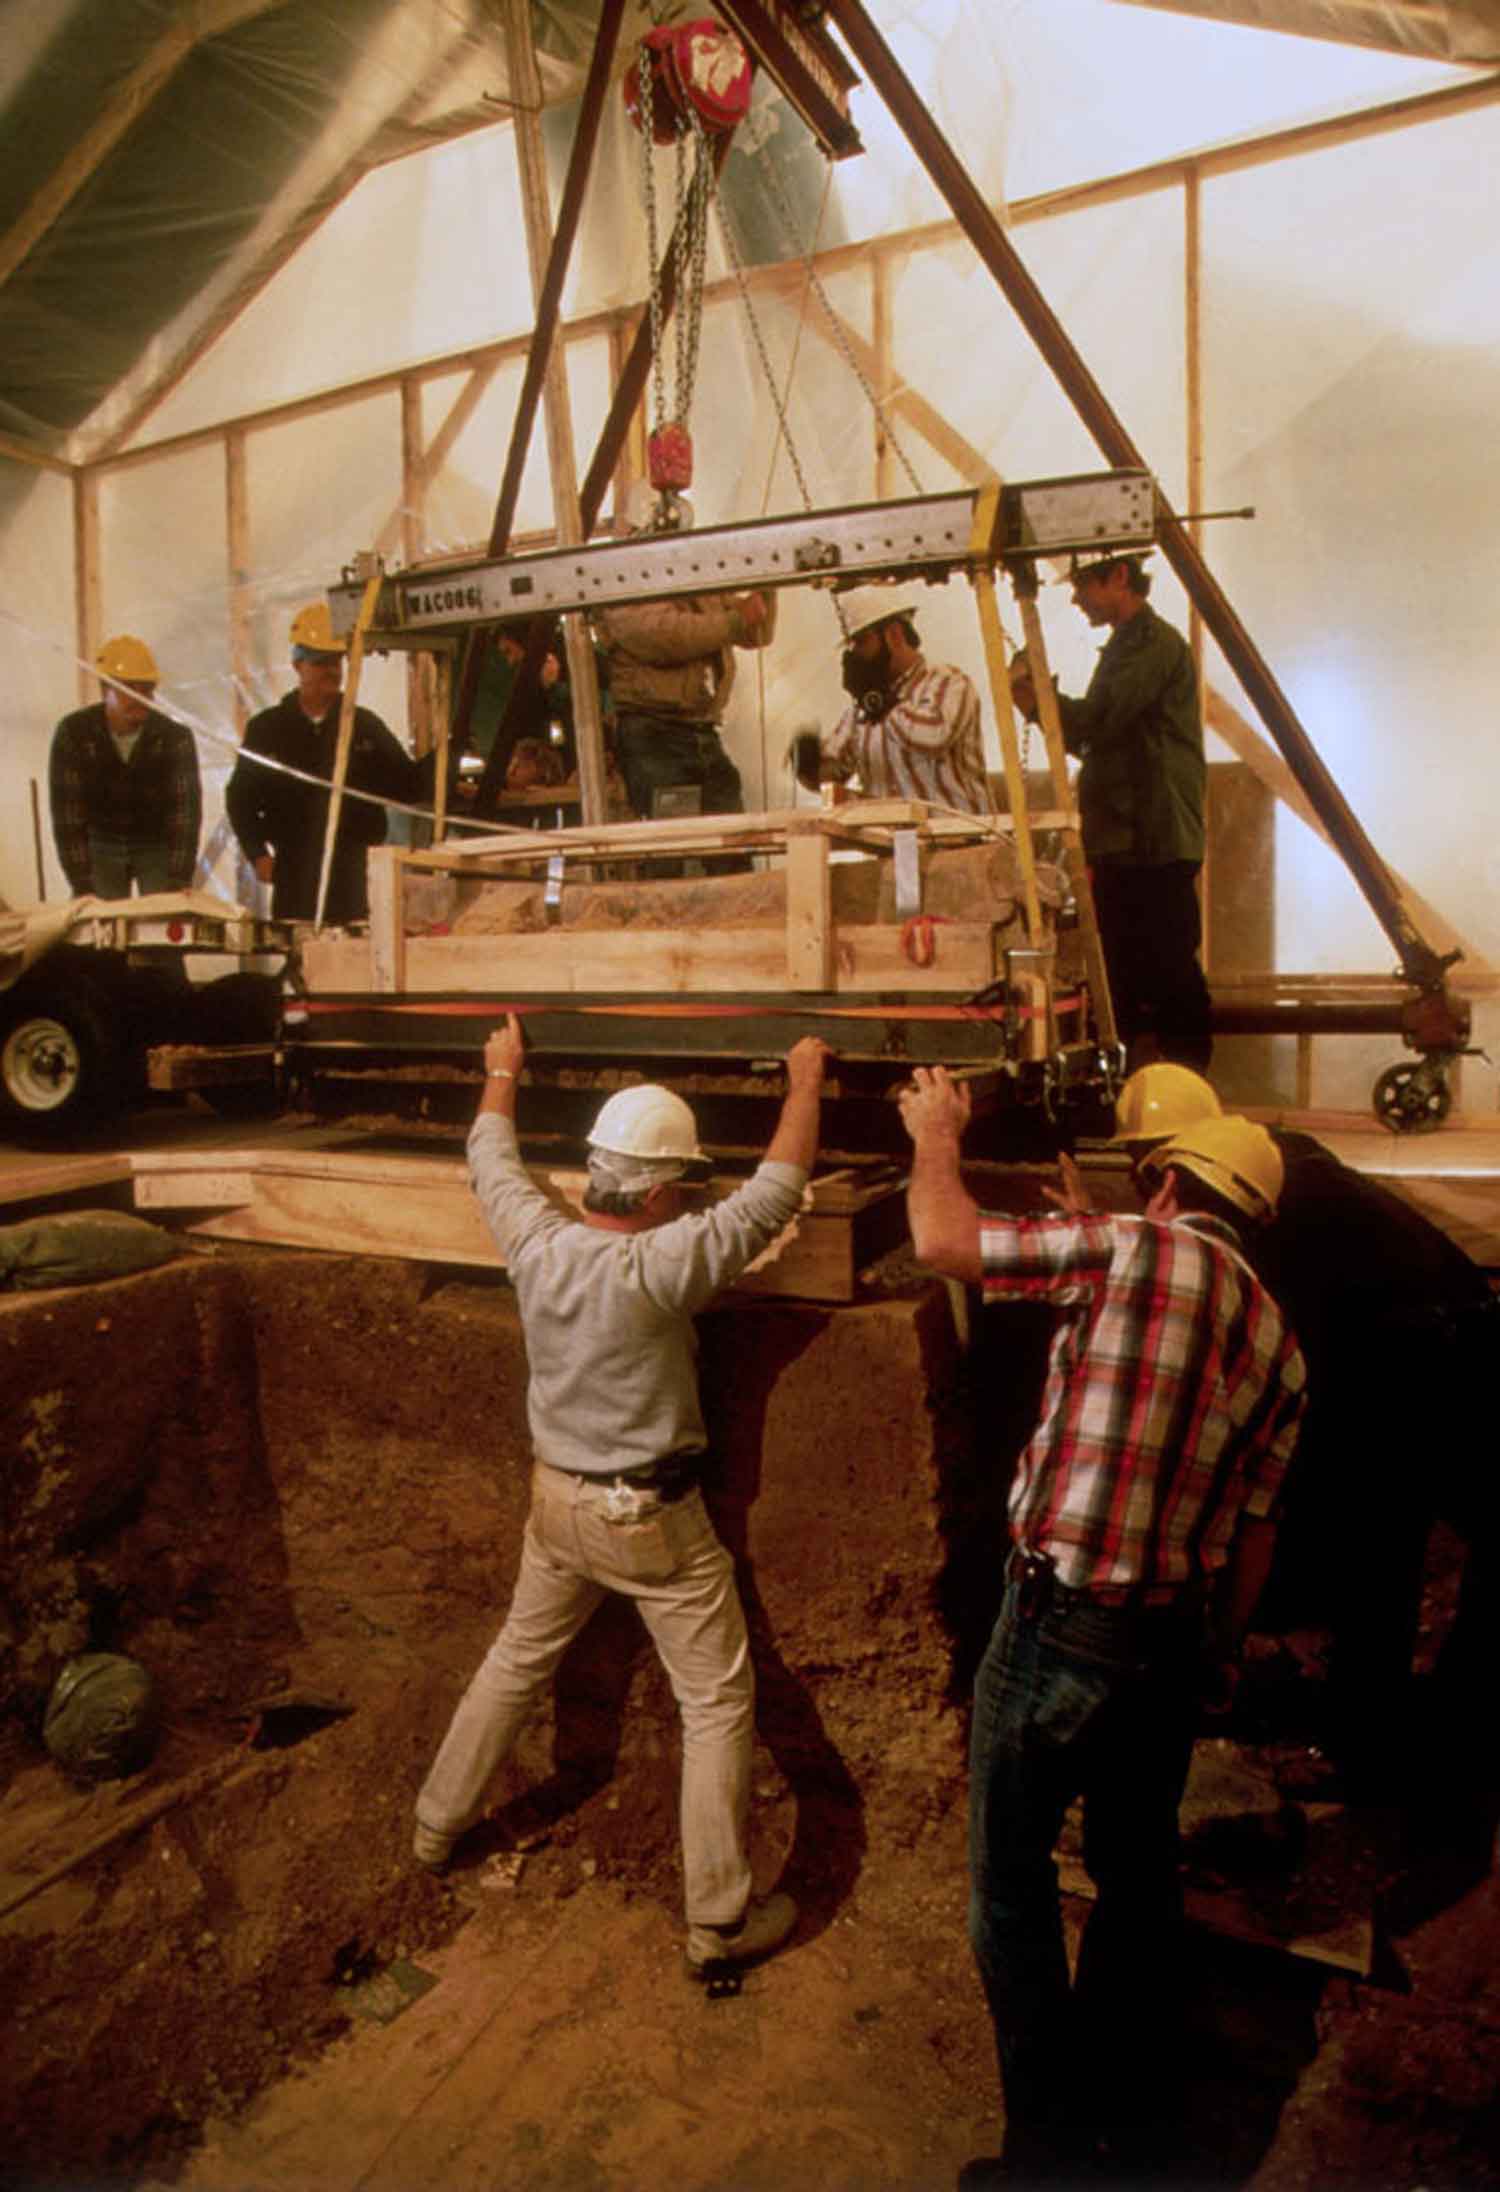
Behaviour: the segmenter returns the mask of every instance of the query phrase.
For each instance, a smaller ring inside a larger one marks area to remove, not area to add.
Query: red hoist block
[[[684,424],[669,420],[651,432],[648,441],[648,478],[654,490],[685,490],[693,484],[693,446],[691,434]]]
[[[702,18],[680,26],[655,29],[645,36],[636,63],[626,71],[622,90],[627,110],[638,128],[642,126],[639,74],[644,67],[652,71],[652,141],[670,145],[687,125],[689,102],[709,134],[731,132],[748,111],[754,66],[739,39],[718,22]]]

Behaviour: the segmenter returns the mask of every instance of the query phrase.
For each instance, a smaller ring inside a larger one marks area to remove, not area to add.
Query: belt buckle
[[[630,1522],[638,1519],[645,1505],[645,1495],[633,1485],[616,1481],[608,1487],[605,1500],[605,1514],[607,1519],[613,1522]]]

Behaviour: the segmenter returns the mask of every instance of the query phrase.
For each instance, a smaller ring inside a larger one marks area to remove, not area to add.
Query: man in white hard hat
[[[667,1672],[682,1713],[681,1837],[690,1971],[766,1956],[788,1936],[797,1912],[785,1894],[753,1899],[746,1845],[754,1703],[751,1656],[731,1559],[715,1533],[698,1486],[707,1448],[692,1320],[796,1216],[815,1154],[827,1048],[807,1036],[789,1052],[783,1110],[759,1170],[733,1194],[704,1211],[684,1214],[678,1181],[699,1155],[695,1121],[683,1099],[656,1085],[628,1088],[607,1100],[593,1125],[582,1223],[563,1215],[529,1178],[518,1152],[513,1116],[525,1051],[515,1015],[486,1042],[486,1086],[468,1144],[471,1179],[516,1291],[529,1364],[528,1411],[535,1457],[531,1508],[507,1620],[464,1694],[418,1798],[414,1855],[438,1867],[479,1812],[485,1791],[572,1640],[608,1591],[634,1599]]]
[[[246,727],[241,752],[225,790],[225,809],[243,852],[260,880],[271,884],[273,918],[314,920],[337,747],[345,657],[345,644],[334,632],[326,601],[306,604],[293,618],[289,633],[295,685],[276,705],[253,715]],[[424,784],[419,768],[377,713],[356,707],[345,780],[346,791],[374,795],[343,798],[323,917],[330,926],[363,919],[368,911],[365,852],[387,838],[387,814],[377,800],[415,802]]]
[[[835,595],[845,635],[842,682],[852,701],[830,734],[803,734],[793,749],[798,779],[813,790],[823,781],[846,782],[855,777],[867,798],[913,798],[967,813],[988,813],[993,809],[984,771],[978,692],[965,672],[953,665],[929,665],[921,651],[914,608],[898,589],[874,583]]]
[[[1279,1504],[1303,1406],[1304,1366],[1291,1333],[1244,1259],[1245,1234],[1275,1210],[1283,1169],[1268,1133],[1245,1119],[1211,1118],[1181,1128],[1151,1152],[1152,1198],[1144,1213],[1015,1217],[979,1211],[960,1175],[969,1093],[942,1069],[918,1069],[900,1107],[914,1146],[908,1208],[917,1256],[942,1274],[983,1287],[986,1303],[1042,1303],[1057,1310],[1040,1419],[1017,1462],[1007,1501],[1011,1541],[1000,1613],[975,1685],[970,1754],[970,1936],[995,2030],[1007,2119],[1004,2163],[970,2166],[971,2184],[1079,2176],[1097,2139],[1125,2166],[1166,2167],[1186,2013],[1177,1817],[1194,1739],[1206,1662],[1237,1647],[1268,1569]],[[1070,1979],[1052,1854],[1067,1808],[1083,1797],[1083,1858],[1097,1891]]]
[[[102,685],[102,700],[64,716],[54,732],[49,759],[49,792],[55,845],[73,895],[128,898],[133,886],[142,893],[187,890],[193,881],[201,820],[201,786],[193,732],[152,707],[159,673],[151,647],[131,634],[106,639],[94,660]]]

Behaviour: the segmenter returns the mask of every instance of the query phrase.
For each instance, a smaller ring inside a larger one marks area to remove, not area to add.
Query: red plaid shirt
[[[1008,1507],[1015,1540],[1053,1557],[1060,1582],[1072,1588],[1178,1586],[1223,1567],[1240,1517],[1271,1513],[1294,1447],[1304,1399],[1304,1362],[1280,1312],[1237,1253],[1232,1230],[1211,1216],[1193,1214],[1167,1224],[1124,1214],[1028,1219],[981,1217],[985,1299],[1046,1301],[1059,1310],[1039,1422],[1017,1466]]]

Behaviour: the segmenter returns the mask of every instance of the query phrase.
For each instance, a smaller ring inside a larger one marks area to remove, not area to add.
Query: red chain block
[[[693,484],[693,442],[688,428],[679,421],[668,421],[652,431],[648,439],[648,478],[654,490],[684,490]]]
[[[681,26],[654,29],[644,38],[637,61],[627,70],[622,88],[626,107],[637,128],[642,127],[640,69],[651,69],[652,137],[655,142],[670,145],[688,124],[689,103],[697,112],[700,122],[709,134],[731,132],[748,111],[754,66],[737,36],[712,19],[698,19]]]

